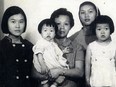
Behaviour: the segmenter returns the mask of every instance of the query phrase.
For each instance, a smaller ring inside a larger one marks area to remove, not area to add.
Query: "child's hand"
[[[73,50],[69,47],[66,47],[62,50],[64,54],[67,53],[71,53],[72,51]]]
[[[41,74],[47,74],[48,73],[48,69],[46,65],[42,66],[41,67]]]

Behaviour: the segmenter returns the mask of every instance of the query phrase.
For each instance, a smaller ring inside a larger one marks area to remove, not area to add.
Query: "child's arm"
[[[39,53],[37,54],[39,65],[40,63],[41,69],[41,74],[46,74],[48,71],[48,69],[44,61],[43,54]]]
[[[90,85],[90,75],[91,71],[90,73],[91,69],[91,54],[90,47],[88,45],[86,53],[85,66],[85,73],[87,85]]]

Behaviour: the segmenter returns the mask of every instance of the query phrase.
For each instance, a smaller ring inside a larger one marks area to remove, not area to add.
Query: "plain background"
[[[3,13],[8,7],[13,6],[18,6],[22,8],[26,14],[27,18],[27,29],[25,33],[24,32],[23,37],[27,39],[33,43],[34,44],[35,44],[37,40],[38,40],[40,36],[37,30],[38,24],[44,19],[49,18],[53,11],[60,8],[68,8],[66,9],[73,13],[75,24],[73,28],[72,28],[68,35],[69,36],[76,32],[80,30],[82,26],[79,19],[78,14],[79,7],[82,2],[87,1],[87,0],[0,0],[0,2],[2,2],[0,17],[0,19]],[[109,16],[113,19],[115,27],[116,25],[116,0],[88,0],[89,1],[93,2],[100,10],[100,11],[102,15],[107,15]],[[116,42],[116,33],[115,31],[112,35],[113,41]]]

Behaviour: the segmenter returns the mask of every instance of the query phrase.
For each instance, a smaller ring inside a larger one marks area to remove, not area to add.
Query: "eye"
[[[65,25],[69,25],[69,23],[65,23]]]
[[[11,20],[12,23],[16,23],[16,21],[15,20]]]
[[[107,27],[104,29],[108,30],[110,28]]]
[[[46,29],[42,30],[45,32],[48,30]]]
[[[100,31],[102,29],[98,28],[96,30]]]
[[[60,25],[60,23],[55,23],[58,25]]]
[[[24,20],[20,20],[20,23],[24,23]]]
[[[81,11],[80,14],[85,14],[85,12],[83,11]]]
[[[54,32],[54,30],[51,30],[51,32]]]
[[[92,9],[91,11],[90,9],[89,13],[93,13]]]

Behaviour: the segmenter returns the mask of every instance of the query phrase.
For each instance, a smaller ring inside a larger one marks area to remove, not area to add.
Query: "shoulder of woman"
[[[12,42],[11,39],[6,36],[0,41],[0,45],[4,45],[8,44]]]
[[[23,42],[25,45],[32,46],[34,45],[29,41],[25,39],[23,39]]]
[[[77,31],[77,32],[70,36],[69,39],[72,41],[76,38],[80,31]]]

